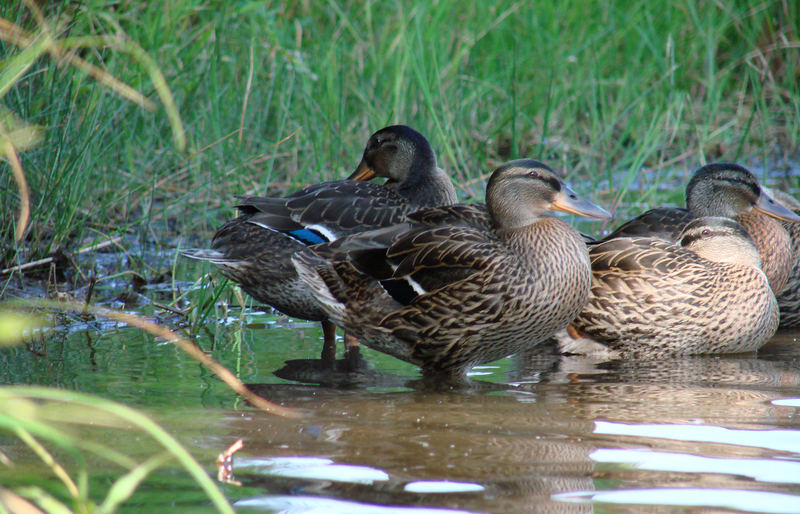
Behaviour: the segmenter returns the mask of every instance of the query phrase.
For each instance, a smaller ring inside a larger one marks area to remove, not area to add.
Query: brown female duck
[[[800,326],[800,223],[781,222],[790,237],[793,258],[793,262],[788,279],[783,289],[776,295],[780,312],[780,328],[794,328]],[[800,214],[800,203],[795,198],[780,190],[775,190],[770,192],[775,199],[792,210],[796,214]]]
[[[309,248],[292,257],[301,277],[314,291],[330,319],[358,337],[366,345],[422,367],[425,374],[447,374],[461,377],[470,366],[492,361],[539,343],[567,324],[581,309],[589,293],[590,273],[587,249],[579,233],[560,219],[542,214],[555,209],[590,217],[609,217],[606,211],[577,196],[545,164],[532,160],[518,160],[501,165],[490,177],[486,191],[486,205],[459,205],[423,210],[409,215],[406,223]]]
[[[761,260],[755,244],[742,225],[728,218],[704,217],[690,221],[680,236],[680,246],[652,237],[619,237],[591,246],[592,284],[589,301],[570,327],[625,356],[656,358],[666,356],[711,353],[732,353],[758,350],[775,332],[778,325],[778,306],[765,275],[760,268]]]
[[[390,225],[402,221],[406,214],[421,208],[456,203],[456,193],[447,175],[437,166],[435,155],[429,143],[421,134],[407,126],[398,125],[384,128],[374,133],[369,139],[357,169],[348,179],[314,184],[283,198],[250,196],[241,198],[237,207],[242,215],[223,225],[216,233],[209,250],[190,250],[183,252],[186,257],[210,261],[219,267],[224,275],[238,284],[257,301],[267,304],[292,317],[322,322],[324,335],[323,360],[335,360],[335,329],[309,289],[298,277],[291,260],[292,255],[310,245],[331,241],[345,235]],[[375,176],[388,178],[384,184],[363,182]],[[355,347],[357,342],[347,337],[350,347]]]
[[[763,269],[776,293],[782,289],[789,275],[793,259],[790,238],[778,220],[794,222],[800,221],[800,217],[777,202],[761,188],[752,173],[742,166],[730,163],[715,163],[704,166],[695,172],[686,189],[687,209],[671,208],[659,208],[648,211],[621,226],[603,240],[607,240],[623,236],[650,236],[676,242],[685,225],[694,218],[704,216],[722,216],[732,218],[742,224],[754,240],[762,259]]]

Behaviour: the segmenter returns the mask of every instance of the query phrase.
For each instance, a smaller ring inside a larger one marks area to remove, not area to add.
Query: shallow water
[[[435,391],[420,384],[416,368],[372,351],[364,353],[374,372],[358,383],[338,387],[300,384],[272,374],[288,359],[317,358],[322,335],[314,323],[283,324],[266,315],[248,314],[243,322],[212,323],[196,337],[199,344],[267,398],[304,411],[303,420],[284,419],[249,409],[212,375],[174,347],[131,328],[88,325],[50,332],[41,342],[0,351],[1,384],[41,384],[98,394],[143,409],[183,442],[213,475],[215,456],[240,437],[245,447],[234,459],[234,473],[241,486],[224,485],[226,495],[240,511],[297,512],[389,512],[453,510],[471,512],[697,510],[727,509],[764,512],[800,512],[800,345],[791,334],[781,334],[757,355],[601,363],[583,359],[536,355],[512,357],[474,370],[468,389]],[[125,507],[133,511],[208,505],[193,483],[176,471],[157,473]],[[2,451],[19,465],[16,472],[0,466],[0,483],[12,483],[20,465],[37,467],[36,460],[15,439],[1,436]],[[153,449],[132,433],[100,430],[92,436],[113,441],[135,454]],[[98,462],[93,468],[96,495],[104,489],[103,481],[120,471]]]

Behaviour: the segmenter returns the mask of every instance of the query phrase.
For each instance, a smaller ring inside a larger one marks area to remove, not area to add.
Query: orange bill
[[[376,175],[372,168],[368,165],[364,159],[362,159],[355,171],[348,177],[349,180],[368,181],[375,177]]]

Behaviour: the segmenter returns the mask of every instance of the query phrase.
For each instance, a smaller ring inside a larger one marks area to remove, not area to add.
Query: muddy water
[[[249,409],[210,374],[174,347],[133,329],[87,324],[53,332],[29,347],[0,350],[0,382],[48,385],[98,394],[143,409],[179,438],[213,475],[215,455],[240,437],[245,447],[234,459],[234,473],[241,486],[224,485],[225,493],[238,510],[280,512],[375,512],[452,510],[474,512],[617,512],[683,509],[800,512],[800,345],[791,334],[781,334],[757,355],[634,362],[603,362],[538,355],[512,357],[474,370],[468,389],[436,391],[418,383],[416,368],[371,351],[364,352],[373,371],[358,381],[322,386],[281,379],[274,374],[288,359],[315,359],[320,349],[321,333],[314,324],[276,324],[270,316],[248,315],[243,322],[212,323],[196,337],[198,343],[266,397],[305,412],[303,420],[286,420]],[[157,473],[127,505],[132,511],[206,506],[193,483],[176,471]],[[134,434],[101,431],[92,437],[113,438],[122,449],[145,454],[152,449]],[[2,451],[19,464],[37,462],[16,440],[2,435]],[[101,492],[104,479],[119,471],[97,462],[92,479]],[[12,471],[0,467],[0,484],[9,481]]]

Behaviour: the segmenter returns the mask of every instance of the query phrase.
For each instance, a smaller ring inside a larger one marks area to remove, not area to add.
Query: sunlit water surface
[[[435,392],[418,384],[416,368],[374,352],[364,352],[373,372],[359,379],[322,386],[281,379],[272,374],[289,359],[318,357],[321,333],[314,324],[250,323],[268,318],[248,315],[244,322],[211,323],[197,337],[197,343],[267,398],[304,411],[302,420],[283,419],[250,409],[207,371],[172,346],[133,329],[91,325],[52,332],[41,343],[0,351],[0,380],[5,384],[39,384],[93,393],[143,409],[183,442],[213,475],[215,456],[237,439],[244,439],[244,448],[234,459],[234,476],[242,485],[223,485],[226,494],[239,511],[298,512],[553,512],[668,510],[683,509],[800,512],[800,345],[791,334],[780,335],[758,355],[606,363],[544,355],[517,356],[474,370],[469,388]],[[208,505],[194,484],[176,471],[157,473],[125,507],[132,511]],[[137,435],[113,430],[104,435],[136,454],[154,449]],[[37,462],[15,438],[1,437],[2,451],[20,464]],[[100,491],[119,470],[98,462],[94,479]],[[0,484],[10,479],[12,471],[1,469]]]

